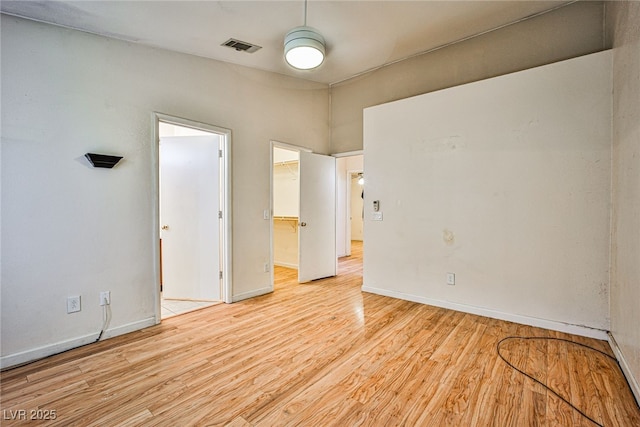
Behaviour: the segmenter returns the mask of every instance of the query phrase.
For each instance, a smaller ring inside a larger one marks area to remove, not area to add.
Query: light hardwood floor
[[[160,325],[58,355],[1,373],[2,425],[119,426],[141,425],[158,426],[222,425],[235,426],[387,426],[591,426],[595,425],[541,386],[510,368],[496,355],[497,342],[510,335],[569,338],[611,354],[607,343],[361,292],[361,246],[354,247],[353,257],[341,259],[339,277],[297,285],[294,270],[278,269],[275,293],[230,305],[222,304],[167,319]],[[616,363],[596,352],[560,341],[512,340],[503,344],[502,352],[513,364],[545,382],[599,423],[608,426],[640,426],[640,411]],[[31,422],[9,419],[23,409],[28,417],[36,410],[55,411],[56,420]]]

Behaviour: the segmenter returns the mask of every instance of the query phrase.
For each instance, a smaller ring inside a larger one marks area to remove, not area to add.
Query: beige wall
[[[233,300],[270,291],[270,275],[263,266],[270,261],[270,221],[263,219],[263,211],[269,209],[270,140],[300,144],[320,153],[329,153],[328,86],[184,54],[175,53],[2,15],[1,30],[2,66],[2,269],[1,328],[3,365],[18,363],[96,340],[102,325],[102,310],[98,303],[99,291],[110,290],[112,317],[106,336],[116,335],[155,323],[157,274],[154,247],[155,178],[156,163],[153,136],[153,111],[232,129]],[[91,169],[83,160],[83,154],[92,151],[123,155],[123,161],[111,170]],[[66,314],[66,297],[81,295],[82,312]]]
[[[293,218],[283,218],[273,217],[273,224],[274,256],[274,265],[297,269],[298,265],[298,220]]]
[[[331,91],[331,120],[332,126],[331,153],[340,153],[362,149],[362,110],[367,107],[412,96],[558,61],[598,51],[603,49],[603,2],[579,2],[557,10],[430,53],[412,58],[377,70],[332,86]]]
[[[609,2],[607,6],[607,28],[613,50],[613,194],[611,267],[611,331],[625,358],[621,364],[636,394],[636,398],[640,401],[640,199],[640,2]]]
[[[605,338],[609,325],[609,256],[611,177],[610,159],[611,137],[611,51],[606,51],[373,107],[364,111],[365,217],[363,290],[367,291],[558,330]],[[379,200],[382,220],[374,220],[371,200]],[[446,284],[446,273],[456,274],[455,287]]]
[[[299,186],[299,162],[297,160],[280,163],[274,163],[273,170],[273,216],[278,216],[299,217]]]

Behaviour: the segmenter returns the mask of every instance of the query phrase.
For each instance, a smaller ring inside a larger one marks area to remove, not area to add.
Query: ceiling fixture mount
[[[295,68],[303,70],[307,70],[315,68],[322,64],[325,54],[325,41],[322,35],[315,29],[306,25],[307,17],[307,0],[305,0],[304,7],[304,25],[294,28],[287,33],[284,40],[284,50],[285,58],[288,64]]]

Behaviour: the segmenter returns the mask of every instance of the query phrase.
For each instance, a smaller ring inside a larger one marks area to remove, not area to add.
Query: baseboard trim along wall
[[[371,287],[363,285],[362,291],[429,305],[482,316],[536,327],[598,339],[608,341],[607,331],[579,325],[569,324],[561,322],[508,313],[502,312],[480,307],[434,299]]]
[[[3,369],[34,361],[42,358],[50,356],[95,342],[98,337],[100,331],[96,331],[95,333],[56,343],[21,352],[0,357],[0,369]],[[101,340],[139,330],[156,324],[155,317],[142,320],[106,330],[103,334]]]
[[[640,405],[640,385],[634,376],[627,362],[625,357],[611,332],[608,332],[608,341],[614,353],[624,375],[627,380],[638,405]]]
[[[298,265],[296,264],[284,262],[276,261],[274,261],[274,266],[278,266],[288,268],[294,269],[298,269]]]
[[[241,294],[235,295],[232,298],[232,302],[236,302],[254,297],[266,294],[273,292],[273,289],[269,287],[264,287],[259,289]]]

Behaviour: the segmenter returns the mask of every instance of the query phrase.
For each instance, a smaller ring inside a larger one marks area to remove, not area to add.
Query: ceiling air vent
[[[230,47],[238,51],[244,51],[249,53],[253,53],[262,47],[256,45],[231,38],[222,44],[222,46]]]

